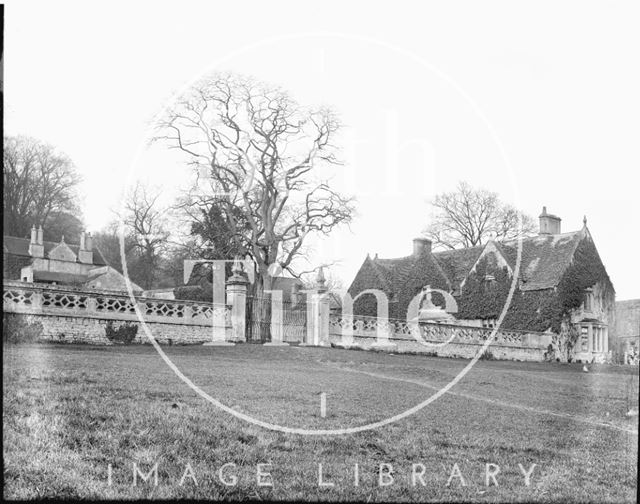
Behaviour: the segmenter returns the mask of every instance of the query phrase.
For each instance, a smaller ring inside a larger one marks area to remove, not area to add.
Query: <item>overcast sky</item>
[[[502,197],[537,218],[543,205],[562,218],[562,231],[579,230],[584,214],[620,299],[640,297],[636,264],[640,241],[637,221],[640,214],[638,171],[640,164],[640,4],[636,2],[430,2],[312,2],[42,2],[9,0],[5,8],[5,133],[35,136],[64,150],[82,171],[85,220],[91,231],[104,226],[129,174],[153,180],[171,197],[183,175],[183,166],[160,146],[146,147],[147,126],[172,97],[205,73],[217,70],[239,72],[285,87],[302,105],[328,104],[340,114],[345,125],[341,139],[345,164],[332,180],[336,187],[357,197],[359,214],[352,226],[314,244],[313,261],[342,261],[332,270],[349,284],[367,252],[389,258],[410,254],[411,240],[428,224],[428,199],[436,193],[453,188],[460,179],[499,192]]]

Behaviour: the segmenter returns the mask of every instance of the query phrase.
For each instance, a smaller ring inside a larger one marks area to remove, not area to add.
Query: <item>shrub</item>
[[[30,322],[22,315],[3,313],[3,343],[12,343],[14,344],[35,342],[43,336],[43,325],[39,322]]]
[[[556,357],[556,353],[554,348],[552,344],[549,344],[546,351],[545,352],[543,357],[546,362],[552,362],[554,361]]]
[[[495,358],[491,351],[489,350],[485,350],[480,357],[479,361],[480,360],[495,360]]]
[[[138,329],[138,324],[133,324],[125,323],[116,328],[114,326],[112,321],[108,321],[105,329],[105,333],[108,340],[116,344],[131,344],[137,335]]]
[[[193,286],[186,286],[176,287],[173,292],[176,300],[182,300],[199,301],[212,302],[212,289],[205,289],[198,285]]]

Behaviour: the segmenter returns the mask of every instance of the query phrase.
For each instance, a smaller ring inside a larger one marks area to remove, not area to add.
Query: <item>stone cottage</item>
[[[43,229],[33,226],[30,239],[10,236],[3,236],[3,278],[7,280],[19,280],[27,282],[50,283],[74,286],[91,289],[126,291],[126,282],[124,276],[106,262],[98,250],[94,248],[91,234],[82,233],[79,244],[67,244],[62,236],[61,241],[57,243],[43,240]],[[140,294],[143,289],[132,283],[133,291]]]
[[[582,228],[576,231],[561,233],[561,218],[547,213],[546,206],[539,217],[539,235],[522,239],[522,255],[513,298],[503,321],[503,328],[553,333],[552,353],[559,358],[586,361],[603,360],[609,357],[609,327],[613,325],[615,313],[615,291],[584,219]],[[413,253],[405,257],[390,259],[367,256],[348,290],[352,298],[367,289],[378,289],[385,293],[389,301],[389,317],[406,320],[409,304],[425,285],[450,293],[457,302],[456,323],[463,325],[494,327],[505,305],[516,268],[518,241],[489,241],[485,245],[469,248],[438,251],[432,250],[431,242],[423,237],[413,240]],[[373,295],[362,295],[354,304],[354,314],[376,316],[377,306]],[[444,307],[442,296],[434,294],[433,301]]]

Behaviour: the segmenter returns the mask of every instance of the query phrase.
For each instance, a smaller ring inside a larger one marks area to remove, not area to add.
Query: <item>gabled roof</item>
[[[366,258],[364,266],[368,263],[374,276],[365,283],[376,284],[378,288],[390,293],[401,294],[409,287],[413,290],[420,288],[429,283],[435,288],[449,288],[450,284],[447,274],[430,253],[418,257],[412,256],[390,259]]]
[[[572,260],[576,249],[580,241],[588,235],[588,231],[584,228],[579,231],[550,235],[543,235],[522,239],[522,250],[519,279],[521,279],[520,290],[539,290],[552,288],[558,285],[562,276]],[[505,257],[514,270],[517,256],[518,239],[501,243],[501,248]]]
[[[513,274],[513,268],[510,264],[507,258],[503,247],[497,242],[490,240],[485,245],[475,261],[469,270],[469,273],[476,271],[478,264],[482,261],[488,260],[494,268],[506,267],[509,271],[511,277]],[[457,286],[462,290],[467,277]]]
[[[366,258],[356,278],[366,271],[367,283],[389,292],[398,292],[403,290],[408,283],[423,281],[423,285],[440,283],[443,279],[455,293],[468,275],[487,246],[483,245],[469,248],[437,251],[417,259],[413,256],[390,259]],[[552,235],[540,235],[523,239],[520,269],[520,289],[524,291],[549,289],[557,286],[563,274],[571,262],[579,242],[584,238],[590,236],[587,228],[578,231]],[[498,253],[505,259],[511,270],[515,271],[518,243],[518,239],[504,242],[493,242]]]
[[[433,255],[449,278],[453,289],[458,289],[463,280],[464,280],[484,249],[483,245],[474,247],[433,252]]]
[[[6,254],[10,254],[18,256],[30,257],[29,250],[30,239],[26,238],[21,238],[5,235],[3,238],[3,249]],[[94,245],[93,252],[93,264],[95,265],[102,266],[107,265],[99,250]],[[44,247],[45,257],[48,257],[50,252],[60,243],[45,241],[43,243]],[[77,257],[79,250],[79,245],[70,244],[66,244]]]
[[[50,250],[47,255],[49,259],[71,262],[76,262],[78,254],[73,251],[63,240]]]
[[[88,273],[87,278],[85,283],[85,287],[90,288],[96,288],[104,290],[123,291],[127,291],[127,284],[126,279],[123,275],[113,268],[109,266],[103,266],[91,269]],[[130,279],[130,284],[133,292],[141,293],[144,290]]]

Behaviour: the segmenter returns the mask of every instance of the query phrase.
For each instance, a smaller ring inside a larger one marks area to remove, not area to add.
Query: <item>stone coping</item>
[[[13,288],[29,290],[41,290],[66,292],[95,297],[104,296],[125,298],[130,300],[131,296],[126,292],[118,290],[92,289],[82,288],[64,285],[53,285],[45,283],[14,281],[5,281],[3,283],[3,290],[9,288]],[[144,302],[161,302],[169,304],[192,305],[202,305],[211,307],[218,306],[230,306],[229,304],[223,303],[215,303],[206,301],[180,300],[161,298],[145,297],[135,295],[134,300]]]
[[[421,326],[427,326],[446,327],[462,329],[470,329],[488,332],[492,332],[495,328],[488,328],[476,326],[456,324],[429,322],[414,322],[401,319],[387,318],[381,318],[369,316],[354,315],[350,316],[331,314],[330,319],[344,319],[348,317],[353,319],[354,323],[359,320],[378,321],[385,321],[391,324],[417,324]],[[496,332],[509,332],[544,336],[554,334],[548,332],[517,329],[509,329],[500,327]]]

